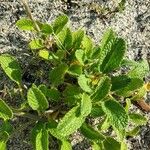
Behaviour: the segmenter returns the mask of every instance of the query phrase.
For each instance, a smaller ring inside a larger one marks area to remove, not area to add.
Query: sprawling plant
[[[16,83],[21,94],[23,104],[17,109],[7,105],[4,100],[0,99],[0,118],[3,120],[0,128],[0,149],[2,150],[6,149],[6,144],[9,138],[19,130],[14,130],[10,122],[15,116],[27,117],[33,127],[31,134],[31,141],[35,150],[48,150],[51,142],[52,138],[57,138],[61,150],[69,150],[73,149],[69,140],[69,136],[78,130],[84,137],[88,139],[92,146],[93,150],[126,150],[127,146],[125,140],[127,136],[135,136],[138,132],[140,126],[146,124],[147,118],[138,113],[131,112],[129,109],[133,102],[141,99],[147,93],[143,79],[149,70],[148,64],[145,60],[138,62],[132,61],[124,58],[126,50],[126,43],[123,38],[118,37],[112,29],[108,29],[104,34],[99,45],[94,44],[91,38],[81,29],[73,31],[67,26],[68,18],[66,15],[59,15],[52,24],[43,23],[24,18],[19,20],[16,24],[19,29],[32,32],[36,38],[32,39],[29,45],[32,53],[33,61],[32,62],[37,63],[36,70],[41,71],[40,63],[44,63],[44,67],[41,74],[34,77],[44,79],[43,83],[37,79],[31,86],[21,79],[23,79],[24,65],[22,68],[15,57],[8,54],[0,54],[0,65],[2,69],[10,79]],[[99,122],[95,125],[93,125],[89,118],[96,118]],[[122,68],[127,68],[125,73],[121,73]],[[131,131],[129,125],[133,127]]]

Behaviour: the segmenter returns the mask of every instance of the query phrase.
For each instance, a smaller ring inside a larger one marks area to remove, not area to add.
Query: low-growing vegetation
[[[5,73],[18,87],[22,100],[22,105],[17,109],[5,103],[5,99],[0,99],[0,117],[2,120],[2,124],[0,128],[0,149],[5,150],[9,137],[17,131],[13,129],[10,121],[17,116],[22,117],[26,117],[34,127],[31,132],[31,142],[34,149],[39,150],[48,150],[51,142],[52,138],[56,138],[59,142],[58,143],[61,150],[71,150],[72,148],[69,136],[78,130],[84,137],[88,139],[93,150],[127,150],[126,137],[129,136],[134,136],[138,134],[141,125],[145,125],[147,122],[147,118],[136,112],[130,112],[130,107],[132,103],[141,99],[146,93],[147,89],[143,80],[149,70],[148,62],[144,60],[137,62],[129,60],[125,57],[126,49],[127,49],[125,40],[118,36],[112,29],[108,29],[104,34],[100,43],[96,45],[91,38],[86,34],[84,30],[80,29],[73,31],[68,27],[68,17],[63,14],[59,16],[50,24],[35,21],[25,18],[20,19],[16,24],[19,29],[25,31],[34,32],[36,38],[32,39],[29,44],[32,54],[33,59],[37,61],[37,64],[44,63],[44,68],[37,67],[37,71],[42,72],[39,76],[45,79],[45,82],[35,82],[28,86],[22,79],[24,68],[14,56],[5,53],[0,55],[0,64],[1,68]],[[99,120],[98,125],[93,126],[89,118],[94,118]],[[126,68],[127,71],[122,73],[122,68]],[[128,125],[133,125],[131,130]]]

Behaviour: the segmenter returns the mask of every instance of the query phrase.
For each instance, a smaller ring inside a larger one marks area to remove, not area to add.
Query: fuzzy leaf
[[[117,101],[110,99],[106,101],[105,101],[102,106],[103,110],[106,114],[108,118],[109,123],[114,127],[114,129],[118,131],[120,135],[124,136],[125,129],[128,123],[128,116],[125,110]]]
[[[46,129],[45,124],[44,124],[40,122],[38,122],[32,130],[31,136],[32,138],[31,140],[33,145],[36,150],[46,150],[50,149],[48,147],[48,136],[49,138],[48,131]]]
[[[82,66],[77,64],[73,64],[69,67],[68,72],[69,74],[73,75],[78,76],[82,74]]]
[[[147,121],[148,121],[146,117],[145,117],[140,114],[134,113],[130,113],[129,115],[129,119],[134,123],[136,124],[134,125],[146,125]]]
[[[51,25],[49,24],[45,24],[47,23],[43,24],[42,24],[41,28],[41,32],[47,35],[48,35],[52,34],[53,30]]]
[[[10,108],[1,98],[0,101],[0,118],[3,118],[5,120],[11,119],[13,116],[12,110]]]
[[[44,94],[38,89],[36,85],[33,84],[31,88],[28,90],[27,97],[28,103],[30,107],[34,110],[43,111],[47,109],[48,107],[48,102]]]
[[[35,49],[39,49],[44,47],[41,39],[34,39],[29,43],[29,47],[34,50]]]
[[[49,54],[48,50],[43,50],[45,49],[39,51],[39,56],[44,59],[49,60],[50,56],[50,52]]]
[[[81,116],[84,117],[88,116],[90,114],[92,107],[91,99],[90,98],[87,94],[83,93],[81,101],[81,107],[80,108]]]
[[[7,143],[9,137],[8,133],[4,131],[5,132],[1,132],[0,135],[0,150],[7,150],[6,142]]]
[[[120,89],[115,91],[117,95],[124,96],[131,96],[135,90],[140,89],[143,85],[144,83],[142,82],[144,81],[138,78],[130,78],[130,82],[124,87]]]
[[[82,42],[82,47],[85,51],[86,56],[89,58],[91,58],[92,54],[93,46],[93,42],[91,38],[86,35],[85,35]]]
[[[95,90],[96,91],[92,94],[91,98],[93,102],[96,102],[101,100],[106,97],[109,93],[111,86],[110,78],[106,76],[107,77],[103,77],[98,84],[98,85]]]
[[[21,30],[27,30],[28,31],[36,29],[35,28],[35,26],[32,20],[24,18],[23,18],[19,20],[18,20],[16,24],[17,27]]]
[[[109,137],[108,136],[104,142],[103,141],[104,149],[107,150],[120,150],[121,146],[121,144],[113,138]]]
[[[104,115],[105,114],[104,111],[103,111],[101,106],[99,105],[95,105],[93,106],[92,107],[91,114],[90,115],[95,118],[96,117],[100,117]]]
[[[80,49],[81,50],[76,50],[75,55],[77,59],[80,63],[82,65],[84,65],[84,51]]]
[[[147,73],[148,75],[149,69],[149,65],[147,61],[148,60],[144,60],[138,63],[133,67],[132,68],[130,72],[129,70],[128,76],[132,78],[138,78],[143,79],[146,75]]]
[[[74,32],[73,33],[73,47],[75,50],[80,48],[82,41],[84,37],[84,31],[79,29],[80,30],[78,30]]]
[[[21,82],[21,68],[16,59],[12,56],[8,54],[3,54],[1,55],[0,56],[0,64],[2,68],[7,75],[10,79],[18,84],[22,83]]]
[[[64,76],[68,68],[68,67],[64,62],[63,64],[61,64],[57,67],[52,70],[52,72],[51,70],[49,75],[50,81],[53,85],[57,86],[63,82],[64,78]]]
[[[114,42],[109,53],[106,56],[101,65],[100,70],[104,73],[108,73],[114,70],[115,69],[117,69],[120,65],[124,56],[126,49],[126,44],[124,40],[120,38],[117,38]]]
[[[68,21],[68,17],[65,15],[61,15],[59,16],[55,19],[55,20],[52,25],[54,33],[57,34],[62,30],[67,23]]]
[[[92,92],[91,87],[90,89],[89,83],[90,79],[86,78],[85,75],[80,75],[78,78],[78,83],[82,90],[89,93]]]
[[[68,136],[73,133],[79,128],[80,128],[82,124],[85,120],[85,117],[81,116],[79,112],[80,112],[79,109],[79,107],[78,106],[74,107],[70,110],[70,112],[69,110],[58,124],[57,129],[57,134],[58,132],[61,136],[65,137]]]
[[[55,88],[50,88],[52,89],[48,89],[47,92],[47,97],[51,99],[52,101],[56,101],[56,102],[60,100],[61,93]]]
[[[101,141],[105,139],[105,136],[100,133],[87,124],[85,123],[81,126],[80,130],[83,135],[87,138],[93,141],[99,141],[100,140]]]
[[[72,150],[72,148],[71,143],[66,140],[62,140],[61,143],[61,150]]]

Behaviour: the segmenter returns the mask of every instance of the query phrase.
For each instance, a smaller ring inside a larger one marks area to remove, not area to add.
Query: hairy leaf
[[[12,110],[10,108],[1,98],[0,101],[0,118],[3,118],[5,120],[11,119],[13,116]]]
[[[41,32],[47,35],[48,35],[52,34],[53,30],[51,25],[46,23],[42,24],[41,28]]]
[[[44,47],[43,43],[41,39],[34,39],[29,43],[29,47],[34,50],[35,49],[37,49],[44,48]]]
[[[96,91],[92,94],[91,98],[93,102],[96,102],[101,100],[106,97],[109,93],[111,86],[110,78],[106,76],[107,77],[103,77],[98,84],[98,85],[95,90]]]
[[[3,131],[5,132],[1,132],[0,135],[0,150],[7,150],[6,144],[8,140],[9,136],[7,132]]]
[[[78,64],[73,64],[69,67],[68,72],[69,74],[73,75],[78,76],[82,74],[82,66]]]
[[[41,90],[38,89],[36,85],[33,84],[31,88],[28,90],[27,97],[28,103],[30,107],[34,110],[43,111],[47,109],[48,107],[48,102],[45,96],[41,91]]]
[[[87,77],[83,74],[79,76],[78,79],[78,83],[82,90],[89,93],[92,92],[91,87],[90,89],[89,83],[90,79],[89,78],[85,78]]]
[[[124,134],[121,136],[124,136],[125,129],[128,123],[128,116],[124,108],[116,101],[112,99],[108,99],[110,100],[105,101],[102,106],[103,110],[106,114],[108,118],[109,123],[114,127],[114,129],[118,131],[120,135],[121,134]]]
[[[96,117],[100,117],[104,115],[105,114],[103,110],[102,111],[102,106],[100,105],[93,105],[92,107],[91,114],[90,115],[95,118]]]
[[[76,50],[75,55],[77,59],[80,63],[82,65],[84,65],[84,51],[80,49],[81,50]]]
[[[72,148],[71,143],[66,140],[62,140],[61,143],[61,150],[72,150]]]
[[[1,55],[0,56],[0,64],[2,68],[7,75],[10,79],[18,84],[22,83],[21,82],[21,68],[16,59],[12,56],[8,54],[3,54]]]
[[[140,114],[134,113],[130,113],[129,115],[129,119],[134,123],[137,125],[146,125],[147,121],[148,121],[146,117],[145,117]]]
[[[57,34],[62,30],[67,23],[68,21],[68,17],[65,15],[61,15],[59,16],[55,19],[55,20],[52,25],[54,33]]]
[[[22,30],[27,30],[28,31],[36,29],[35,28],[34,22],[32,20],[24,18],[23,18],[19,20],[18,20],[16,24],[17,27]]]
[[[124,56],[126,49],[126,44],[124,40],[120,38],[117,38],[114,42],[109,53],[108,53],[103,61],[101,66],[100,69],[103,73],[108,73],[119,67]]]
[[[57,68],[56,66],[52,71],[51,70],[49,75],[50,81],[53,85],[57,86],[63,82],[64,78],[64,76],[68,68],[68,66],[64,63],[60,64]]]

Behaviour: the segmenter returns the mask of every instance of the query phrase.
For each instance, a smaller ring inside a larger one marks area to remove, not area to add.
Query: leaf
[[[92,150],[103,150],[103,146],[102,143],[99,143],[93,142],[91,146],[92,146]]]
[[[67,64],[63,63],[59,65],[57,66],[59,67],[55,67],[52,71],[51,70],[49,75],[50,81],[54,86],[58,86],[59,84],[63,83],[64,77],[65,74],[68,68]]]
[[[69,67],[68,72],[69,74],[73,75],[78,76],[82,74],[82,66],[77,64],[73,64]]]
[[[72,150],[72,148],[71,143],[66,140],[62,140],[61,143],[61,150]]]
[[[85,51],[85,55],[86,53],[87,58],[91,58],[93,51],[92,53],[93,47],[93,42],[91,38],[89,36],[85,35],[82,42],[82,49],[86,50]]]
[[[138,126],[129,131],[126,131],[126,137],[129,136],[133,137],[138,135],[140,131],[140,127]]]
[[[92,127],[85,123],[84,122],[80,129],[81,133],[87,138],[93,141],[101,141],[105,139],[105,136],[100,133],[96,130],[92,128]]]
[[[118,131],[118,133],[122,136],[124,136],[125,129],[128,123],[128,116],[124,108],[116,101],[112,99],[109,99],[103,103],[102,106],[103,110],[107,116],[108,118],[109,123],[113,126],[116,131]]]
[[[95,118],[96,117],[100,117],[104,115],[105,114],[104,111],[103,111],[101,106],[99,105],[95,105],[93,106],[92,107],[91,114],[90,115]]]
[[[45,24],[42,24],[41,28],[41,32],[47,35],[48,35],[52,34],[53,30],[51,25],[49,24],[43,23]]]
[[[47,109],[48,107],[48,102],[44,94],[38,89],[36,85],[33,84],[31,88],[28,90],[27,97],[28,103],[30,107],[34,110],[43,111]]]
[[[135,90],[140,89],[143,85],[144,83],[142,82],[144,81],[138,78],[130,78],[130,80],[129,84],[126,84],[128,85],[120,89],[115,91],[116,94],[122,96],[131,96],[134,92]]]
[[[75,55],[77,59],[80,63],[82,65],[84,65],[84,51],[80,49],[81,50],[76,50]]]
[[[92,91],[89,85],[89,83],[90,79],[85,77],[86,76],[82,74],[82,76],[81,74],[78,78],[78,83],[82,90],[86,92],[91,93]]]
[[[34,39],[29,43],[29,47],[34,50],[35,49],[37,49],[44,48],[44,47],[43,43],[41,39]]]
[[[58,124],[57,129],[57,133],[58,133],[63,137],[69,136],[69,135],[73,133],[78,129],[80,128],[82,124],[85,120],[85,117],[81,116],[79,113],[79,107],[78,106],[74,107],[70,110],[70,112],[69,110]]]
[[[25,30],[28,31],[36,29],[35,28],[34,22],[32,20],[24,18],[23,18],[19,20],[18,20],[16,24],[17,27],[21,30]]]
[[[68,21],[68,17],[65,15],[61,15],[59,16],[55,19],[55,20],[52,25],[54,33],[57,34],[62,30],[67,23]]]
[[[83,93],[81,101],[80,112],[82,117],[85,117],[89,115],[91,111],[92,107],[92,105],[90,97],[85,93]]]
[[[52,89],[48,89],[47,92],[47,97],[51,99],[50,100],[57,102],[61,99],[61,93],[55,88],[50,88]]]
[[[146,75],[147,74],[149,73],[149,65],[147,61],[148,60],[144,60],[140,62],[135,65],[133,66],[135,67],[132,67],[131,71],[128,72],[128,76],[132,78],[138,78],[143,79]]]
[[[10,79],[18,84],[22,83],[21,82],[21,68],[16,59],[12,56],[8,54],[3,54],[1,55],[0,56],[0,64],[2,68],[7,75]]]
[[[32,130],[31,136],[31,140],[33,145],[36,150],[46,150],[50,149],[48,147],[49,144],[48,143],[49,134],[48,136],[48,130],[47,132],[46,127],[44,123],[40,122],[38,122]]]
[[[73,48],[74,50],[79,49],[80,49],[81,44],[84,37],[84,31],[79,29],[80,30],[78,30],[74,32],[73,33]]]
[[[95,90],[96,91],[92,94],[91,98],[93,102],[97,102],[105,98],[109,93],[111,86],[110,78],[106,76],[102,78],[98,84],[98,85]]]
[[[112,29],[107,29],[109,30],[106,30],[103,36],[100,44],[100,48],[96,49],[96,53],[99,58],[99,65],[101,65],[104,59],[108,53],[109,52],[110,52],[112,46],[115,40],[116,36],[116,35],[113,31]]]
[[[4,121],[0,127],[0,133],[5,132],[6,132],[10,135],[11,134],[13,130],[13,126],[11,125],[9,121]]]
[[[50,54],[48,50],[42,49],[44,50],[40,50],[39,52],[39,56],[44,59],[49,60],[50,56]]]
[[[109,137],[108,136],[104,142],[103,141],[104,149],[107,150],[120,150],[121,146],[121,144],[113,138]]]
[[[126,44],[124,40],[120,38],[117,38],[114,42],[109,53],[106,56],[101,65],[100,70],[104,73],[108,73],[119,67],[120,67],[120,65],[124,56],[126,49]]]
[[[135,125],[146,125],[147,121],[148,122],[147,118],[143,116],[140,114],[134,113],[130,113],[129,116],[129,120],[130,118],[131,122],[135,123]]]
[[[61,30],[57,36],[58,39],[56,41],[58,47],[64,49],[65,47],[65,50],[69,50],[72,46],[73,42],[72,44],[73,40],[72,42],[73,38],[72,40],[72,33],[69,28],[64,28],[62,31]]]
[[[127,75],[118,75],[120,76],[115,76],[111,78],[112,87],[111,88],[112,91],[118,90],[123,88],[127,86],[128,86],[131,81],[131,77],[130,79]]]
[[[5,120],[11,119],[13,117],[13,113],[9,106],[1,99],[0,100],[0,118],[3,118]]]
[[[0,150],[7,150],[7,149],[6,146],[7,148],[6,144],[8,140],[9,136],[7,132],[3,131],[5,132],[1,132],[0,135]]]
[[[111,126],[109,122],[107,117],[98,125],[98,129],[102,131],[108,130],[110,127]]]
[[[121,0],[121,2],[119,2],[117,8],[119,11],[120,12],[124,12],[122,11],[126,9],[125,8],[126,0]]]

